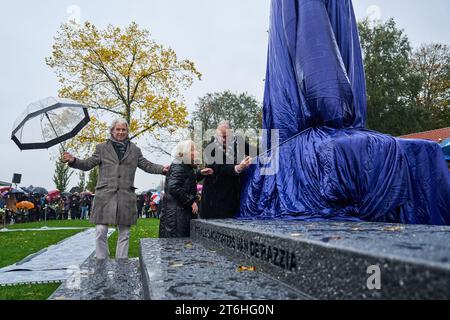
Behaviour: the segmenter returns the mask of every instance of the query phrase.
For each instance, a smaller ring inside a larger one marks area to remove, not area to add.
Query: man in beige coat
[[[157,165],[144,158],[140,149],[128,139],[128,123],[123,119],[115,119],[110,128],[111,137],[104,143],[97,145],[94,154],[87,159],[83,160],[76,158],[68,152],[64,152],[63,159],[70,167],[86,171],[88,171],[99,165],[99,172],[90,222],[96,225],[96,259],[106,259],[109,255],[107,239],[108,225],[117,225],[119,230],[116,254],[116,259],[124,259],[128,258],[130,226],[137,223],[137,201],[135,193],[134,180],[137,167],[149,173],[156,174],[166,174],[168,166]]]

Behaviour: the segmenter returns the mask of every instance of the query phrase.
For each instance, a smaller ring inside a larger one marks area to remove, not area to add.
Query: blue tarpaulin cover
[[[436,143],[423,140],[405,140],[365,129],[366,107],[365,77],[357,25],[351,0],[272,0],[271,7],[267,69],[263,113],[263,129],[279,129],[279,142],[271,145],[271,133],[267,137],[268,147],[273,149],[249,168],[243,180],[239,217],[245,219],[356,220],[418,224],[450,225],[450,175],[440,146]],[[278,143],[288,141],[278,147]]]

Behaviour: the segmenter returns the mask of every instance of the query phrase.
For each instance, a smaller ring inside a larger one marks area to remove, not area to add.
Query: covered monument
[[[279,142],[289,141],[267,153],[270,163],[262,156],[249,171],[243,186],[239,217],[255,219],[338,220],[355,220],[417,224],[450,225],[450,175],[439,144],[420,140],[405,140],[365,129],[366,107],[366,95],[364,70],[357,26],[351,0],[272,0],[269,37],[269,45],[263,115],[263,129],[279,129]],[[264,174],[264,167],[276,166],[273,174]]]

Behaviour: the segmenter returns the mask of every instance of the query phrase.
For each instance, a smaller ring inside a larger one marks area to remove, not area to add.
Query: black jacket
[[[191,165],[183,164],[178,164],[172,163],[166,176],[166,179],[160,219],[160,228],[159,235],[161,238],[176,237],[189,237],[190,233],[190,221],[192,217],[192,205],[196,199],[197,188],[196,190],[197,181],[202,178],[199,170],[195,170]]]
[[[79,209],[80,203],[80,197],[76,195],[72,195],[70,198],[70,207],[73,209]]]
[[[236,214],[239,208],[241,186],[239,174],[235,173],[235,165],[239,164],[247,154],[249,156],[252,147],[241,138],[239,136],[233,145],[234,153],[227,156],[225,150],[217,151],[222,153],[216,157],[217,148],[211,148],[213,143],[217,143],[213,139],[204,150],[212,150],[211,155],[205,155],[206,166],[214,169],[214,174],[210,176],[206,176],[203,185],[200,209],[200,218],[205,219],[211,219],[216,218],[220,219],[227,218],[233,218]],[[238,144],[244,144],[244,154],[239,154],[238,149]],[[220,159],[221,156],[223,160],[220,164],[212,159]]]

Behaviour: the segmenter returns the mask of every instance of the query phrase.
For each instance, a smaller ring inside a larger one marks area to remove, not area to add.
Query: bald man
[[[239,208],[240,192],[240,174],[250,166],[251,160],[249,156],[252,147],[241,137],[235,136],[229,122],[225,121],[221,121],[218,125],[215,135],[205,149],[205,163],[206,167],[212,168],[214,173],[205,177],[202,192],[200,211],[200,218],[205,219],[216,219],[231,218],[235,216]]]

